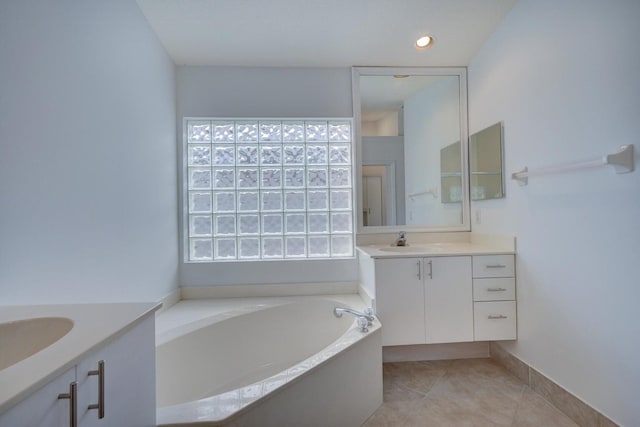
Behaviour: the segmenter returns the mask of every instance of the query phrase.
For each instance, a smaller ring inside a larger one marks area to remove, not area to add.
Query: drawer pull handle
[[[488,319],[492,320],[503,319],[507,319],[507,316],[501,315],[490,315],[489,314]]]
[[[75,382],[70,383],[69,389],[69,393],[63,393],[58,395],[58,399],[69,399],[69,427],[77,427],[77,382],[73,381]]]
[[[504,268],[506,268],[506,265],[498,264],[493,264],[489,265],[484,266],[489,269]]]
[[[98,362],[98,369],[89,371],[88,374],[90,376],[98,376],[98,404],[90,404],[88,407],[89,410],[98,409],[98,418],[103,419],[105,415],[105,374],[104,367],[105,363],[103,359]]]
[[[487,288],[487,291],[490,292],[502,292],[508,290],[504,288]]]

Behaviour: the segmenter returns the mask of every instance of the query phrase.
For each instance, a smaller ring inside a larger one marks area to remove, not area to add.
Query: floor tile
[[[544,426],[567,427],[578,427],[578,425],[539,395],[531,390],[530,388],[526,387],[517,409],[516,415],[513,423],[513,427],[535,427]]]

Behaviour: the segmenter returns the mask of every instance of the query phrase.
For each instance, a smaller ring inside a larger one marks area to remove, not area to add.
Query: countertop
[[[415,242],[409,241],[409,245],[398,247],[389,243],[357,245],[357,249],[361,255],[376,259],[381,258],[405,258],[447,256],[478,255],[486,255],[515,254],[515,243],[513,238],[505,237],[479,236],[469,236],[469,238],[463,241]]]
[[[105,303],[95,304],[43,305],[21,306],[0,306],[0,323],[40,317],[66,317],[74,322],[73,328],[63,337],[46,348],[19,362],[0,371],[0,414],[76,364],[93,350],[119,336],[160,308],[161,304],[155,303]]]

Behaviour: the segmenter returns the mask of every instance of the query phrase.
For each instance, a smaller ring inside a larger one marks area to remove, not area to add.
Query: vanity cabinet
[[[382,340],[384,346],[441,343],[473,341],[473,315],[471,271],[472,263],[470,256],[453,256],[451,257],[399,258],[376,259],[374,265],[376,313],[382,322]]]
[[[504,340],[515,340],[517,335],[515,273],[514,255],[485,255],[485,256],[473,256],[474,337],[475,341]]]
[[[150,315],[114,340],[109,341],[86,355],[69,369],[12,407],[0,416],[0,427],[68,427],[73,425],[70,419],[70,399],[59,399],[59,394],[71,394],[71,385],[76,384],[76,414],[78,427],[110,426],[144,427],[155,426],[155,317]],[[104,415],[100,419],[100,410],[97,406],[101,401],[103,405]],[[99,365],[102,360],[103,368],[99,370]],[[100,382],[100,371],[102,375],[102,388]]]

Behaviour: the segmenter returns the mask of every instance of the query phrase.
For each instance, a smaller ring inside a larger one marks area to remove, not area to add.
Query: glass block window
[[[341,258],[354,256],[353,191],[353,158],[352,121],[348,119],[186,119],[185,124],[185,228],[187,261],[194,262],[281,259]]]

